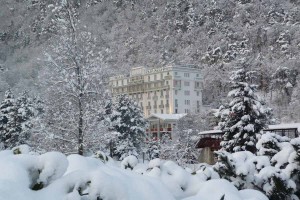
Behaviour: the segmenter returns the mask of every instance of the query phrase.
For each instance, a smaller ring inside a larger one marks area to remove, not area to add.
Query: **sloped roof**
[[[267,129],[264,130],[273,130],[288,129],[297,129],[300,133],[300,123],[289,123],[285,124],[281,124],[273,125],[269,125]]]
[[[150,118],[154,118],[152,117],[157,118],[158,118],[162,120],[171,120],[175,121],[178,120],[186,115],[187,114],[158,114],[155,113],[151,114],[148,118],[148,119]]]
[[[208,131],[203,131],[197,134],[200,134],[198,135],[212,134],[219,134],[224,133],[220,130],[210,130]]]

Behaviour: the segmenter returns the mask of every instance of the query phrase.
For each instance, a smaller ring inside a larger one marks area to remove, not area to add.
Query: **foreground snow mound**
[[[244,190],[238,191],[231,183],[226,180],[222,179],[217,179],[215,180],[211,180],[204,183],[196,196],[195,196],[183,199],[186,200],[221,200],[219,199],[228,200],[268,200],[268,198],[260,192],[259,191],[251,190]]]
[[[100,199],[107,200],[111,199],[116,200],[153,200],[160,199],[173,200],[174,198],[165,186],[159,180],[146,176],[142,176],[131,171],[121,169],[116,167],[105,165],[99,160],[95,158],[88,158],[77,155],[71,155],[67,157],[60,153],[56,152],[51,152],[41,155],[20,154],[16,155],[13,152],[7,151],[0,154],[0,167],[2,171],[0,175],[0,200],[92,200]]]

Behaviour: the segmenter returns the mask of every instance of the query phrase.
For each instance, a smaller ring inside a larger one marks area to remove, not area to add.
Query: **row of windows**
[[[190,77],[190,73],[184,73],[184,77]],[[197,79],[199,77],[201,76],[198,74],[196,74]],[[178,74],[178,72],[175,72],[176,77]]]
[[[164,105],[164,101],[162,100],[161,99],[160,105]],[[166,105],[169,105],[169,100],[167,99],[166,101]],[[154,101],[154,104],[152,105],[157,106],[157,101]],[[149,100],[148,102],[148,106],[151,106],[151,102]],[[143,105],[141,101],[141,106],[143,106]]]

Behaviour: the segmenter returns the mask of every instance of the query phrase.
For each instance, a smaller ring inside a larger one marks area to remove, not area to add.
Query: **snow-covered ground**
[[[2,151],[0,153],[0,200],[106,200],[173,200],[177,199],[194,200],[218,200],[222,199],[233,200],[269,200],[266,196],[259,192],[254,190],[243,190],[239,191],[230,183],[223,179],[219,179],[218,175],[208,167],[202,166],[197,172],[190,169],[184,169],[173,162],[156,159],[146,163],[140,163],[133,155],[126,158],[121,162],[117,162],[107,157],[103,156],[85,157],[77,155],[72,155],[66,156],[58,152],[49,152],[41,155],[31,152],[25,145],[17,149]]]

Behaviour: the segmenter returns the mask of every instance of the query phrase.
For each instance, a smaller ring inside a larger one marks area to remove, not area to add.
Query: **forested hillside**
[[[282,121],[299,121],[300,117],[300,56],[300,2],[296,0],[282,1],[278,0],[161,0],[74,0],[74,5],[78,12],[80,31],[88,31],[96,39],[92,50],[98,52],[98,65],[107,67],[112,70],[108,73],[122,73],[128,71],[128,68],[137,66],[158,67],[176,63],[184,63],[195,64],[203,68],[204,86],[203,102],[214,107],[218,107],[228,92],[228,81],[229,73],[238,65],[247,65],[256,70],[260,73],[257,79],[252,81],[259,84],[260,92],[275,112],[277,118]],[[64,0],[2,0],[0,10],[0,100],[9,87],[17,93],[27,89],[35,91],[35,96],[39,94],[41,89],[37,82],[44,67],[45,54],[52,49],[53,44],[62,37],[63,31],[60,25],[63,21],[60,8]]]

